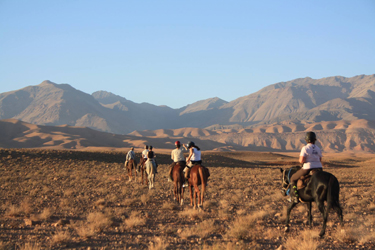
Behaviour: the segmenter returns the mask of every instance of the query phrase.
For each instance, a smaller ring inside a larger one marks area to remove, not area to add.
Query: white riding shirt
[[[193,148],[193,153],[190,159],[190,161],[200,161],[201,159],[201,151],[197,149],[194,147]]]
[[[322,168],[321,160],[322,154],[320,148],[314,144],[308,143],[310,144],[305,145],[301,150],[300,155],[301,156],[305,157],[306,161],[303,165],[302,169],[307,169]]]

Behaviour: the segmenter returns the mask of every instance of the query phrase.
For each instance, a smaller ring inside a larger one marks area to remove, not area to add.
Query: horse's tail
[[[336,177],[332,175],[331,175],[329,180],[327,194],[327,211],[329,211],[331,207],[332,208],[340,208],[339,199],[339,194],[340,190],[339,183]]]
[[[201,165],[198,169],[200,180],[201,178],[202,189],[201,194],[203,198],[204,196],[206,185],[206,181],[205,174],[203,172],[204,170],[202,166]]]

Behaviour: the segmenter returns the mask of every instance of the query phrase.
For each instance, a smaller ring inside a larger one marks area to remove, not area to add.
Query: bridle
[[[290,168],[288,172],[287,181],[286,180],[286,172],[288,171],[284,170],[283,173],[283,179],[282,188],[288,189],[290,184],[290,176],[292,168]]]

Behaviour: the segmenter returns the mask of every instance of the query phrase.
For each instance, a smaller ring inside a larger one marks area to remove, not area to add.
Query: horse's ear
[[[285,171],[281,168],[280,167],[280,172],[283,173]]]

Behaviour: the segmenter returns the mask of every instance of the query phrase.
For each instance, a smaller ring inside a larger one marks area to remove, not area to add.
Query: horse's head
[[[287,189],[289,185],[289,179],[287,175],[287,173],[288,173],[290,169],[286,169],[280,168],[280,172],[282,173],[282,189]]]
[[[290,168],[284,169],[280,168],[280,170],[282,174],[282,187],[283,189],[287,189],[289,185],[290,181],[290,177],[300,168],[299,166],[295,166]]]

